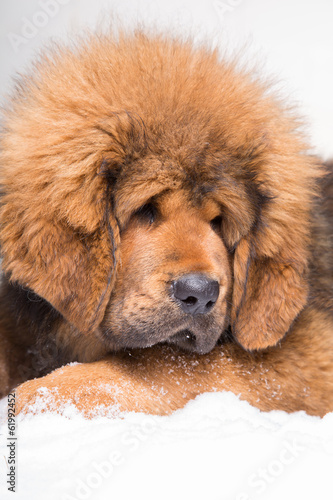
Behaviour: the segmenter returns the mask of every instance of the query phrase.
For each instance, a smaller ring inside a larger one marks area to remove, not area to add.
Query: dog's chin
[[[191,330],[185,329],[178,332],[167,339],[164,343],[175,345],[181,349],[188,352],[202,354],[206,354],[212,350],[216,345],[218,339],[209,336],[203,339],[198,339],[194,333]]]
[[[110,352],[116,352],[122,350],[148,348],[158,344],[164,344],[173,345],[184,351],[192,353],[205,354],[211,351],[216,345],[220,337],[207,334],[207,336],[202,336],[196,335],[191,329],[182,329],[177,332],[168,335],[164,338],[160,336],[157,339],[155,335],[130,335],[126,336],[122,335],[115,335],[108,330],[99,332],[103,340]]]

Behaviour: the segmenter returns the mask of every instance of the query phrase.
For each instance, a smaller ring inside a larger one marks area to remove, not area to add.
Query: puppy
[[[332,241],[332,167],[323,168],[317,159],[307,154],[307,145],[298,129],[299,123],[260,81],[204,47],[194,48],[191,42],[140,33],[88,37],[81,45],[48,53],[22,81],[4,114],[4,129],[1,140],[1,221],[0,238],[2,255],[0,364],[2,396],[17,385],[19,411],[35,411],[41,395],[48,395],[44,407],[60,411],[69,400],[88,416],[102,406],[164,414],[180,407],[203,391],[230,390],[262,409],[304,410],[317,416],[333,410],[333,327],[332,286],[333,282]]]

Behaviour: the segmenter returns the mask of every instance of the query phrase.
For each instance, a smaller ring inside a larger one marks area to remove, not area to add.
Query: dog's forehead
[[[146,158],[127,168],[118,179],[114,197],[118,213],[128,213],[136,210],[148,201],[152,199],[165,199],[165,193],[181,192],[183,201],[187,200],[187,204],[200,207],[210,198],[210,194],[217,190],[220,180],[219,176],[205,175],[205,166],[199,164],[191,167],[185,166],[173,158],[170,157],[166,159],[156,158]]]

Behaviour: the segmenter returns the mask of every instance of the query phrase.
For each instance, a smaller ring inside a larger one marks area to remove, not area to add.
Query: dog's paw
[[[139,366],[134,370],[132,365],[112,357],[93,363],[73,363],[58,369],[43,377],[27,381],[16,388],[17,414],[38,414],[46,412],[53,412],[69,416],[79,413],[89,418],[99,415],[115,416],[128,411],[133,411],[156,414],[166,414],[175,409],[175,404],[168,387],[168,380],[158,382],[152,378],[148,380]],[[187,402],[184,400],[183,405]]]
[[[111,362],[105,360],[93,363],[73,363],[58,369],[43,377],[27,381],[16,388],[17,413],[26,414],[37,414],[45,412],[54,412],[70,416],[78,412],[87,417],[104,414],[115,415],[122,411],[127,410],[125,391],[126,383]]]

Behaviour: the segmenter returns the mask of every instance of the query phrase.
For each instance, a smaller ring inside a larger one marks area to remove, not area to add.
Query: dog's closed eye
[[[145,204],[136,211],[134,215],[136,217],[143,223],[150,225],[152,225],[156,220],[158,216],[158,210],[156,206],[151,202]]]
[[[222,217],[220,216],[218,216],[216,217],[210,221],[210,224],[213,230],[219,235],[221,235],[222,219]]]

